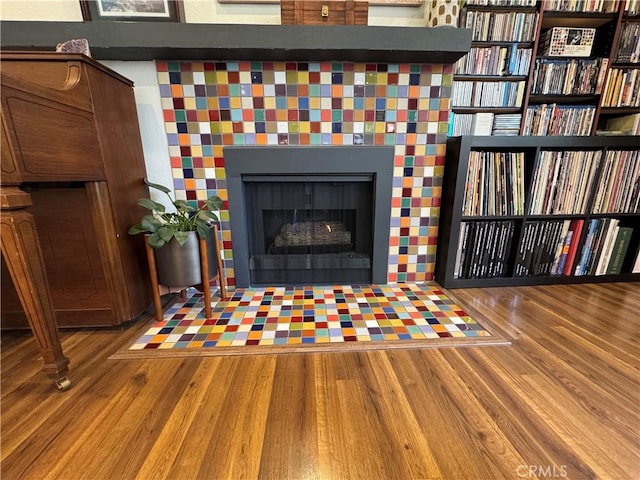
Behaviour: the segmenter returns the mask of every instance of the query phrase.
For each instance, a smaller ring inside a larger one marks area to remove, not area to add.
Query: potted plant
[[[216,213],[222,206],[222,200],[217,196],[210,196],[200,208],[195,208],[186,201],[174,199],[171,195],[171,191],[165,186],[149,182],[145,178],[145,184],[167,195],[172,204],[175,208],[175,212],[167,212],[164,205],[149,198],[140,198],[137,203],[151,212],[143,217],[140,223],[132,226],[128,232],[131,236],[142,233],[148,234],[147,242],[154,249],[158,280],[160,284],[171,287],[183,288],[201,283],[200,251],[198,235],[206,240],[210,277],[217,273],[217,255],[212,224],[218,220]]]

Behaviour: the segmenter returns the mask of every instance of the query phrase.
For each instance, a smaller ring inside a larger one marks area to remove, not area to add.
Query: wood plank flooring
[[[41,361],[30,333],[3,332],[1,359],[1,476],[2,480],[35,479],[95,480],[134,479],[406,479],[485,480],[531,478],[640,479],[640,282],[453,290],[446,292],[477,320],[514,341],[511,346],[274,355],[150,360],[106,360],[110,355],[133,339],[145,326],[143,321],[126,329],[63,331],[64,352],[70,357],[71,390],[61,393],[40,371]]]

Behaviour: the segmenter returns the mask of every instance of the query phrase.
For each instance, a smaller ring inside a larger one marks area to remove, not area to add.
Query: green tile
[[[204,71],[205,84],[209,85],[213,85],[216,84],[216,72],[212,71],[206,71],[205,73]]]
[[[229,96],[232,97],[240,97],[241,95],[241,88],[239,84],[230,84],[229,87]]]
[[[297,85],[298,77],[298,72],[296,71],[287,71],[286,74],[286,81],[287,85]]]
[[[376,85],[377,81],[377,73],[366,73],[365,76],[365,84],[368,85]]]
[[[175,110],[175,117],[177,122],[186,122],[186,112],[183,110]]]

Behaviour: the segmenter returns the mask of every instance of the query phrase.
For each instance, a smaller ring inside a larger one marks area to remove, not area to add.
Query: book
[[[640,113],[633,114],[612,118],[607,120],[605,128],[605,131],[610,132],[614,132],[621,135],[640,135]]]
[[[565,275],[571,275],[573,265],[576,257],[578,244],[580,240],[582,230],[584,222],[584,219],[575,219],[571,221],[570,229],[572,232],[572,237],[570,246],[567,255],[565,264],[564,269],[562,273]]]
[[[587,274],[586,270],[588,262],[593,246],[596,237],[601,223],[601,219],[593,219],[589,221],[589,226],[587,235],[584,246],[583,244],[580,260],[575,269],[574,275],[579,276]]]
[[[472,120],[471,133],[473,135],[480,136],[487,135],[491,135],[492,131],[494,114],[489,112],[480,112],[475,114]]]
[[[620,227],[614,243],[613,252],[609,263],[606,272],[607,275],[612,274],[619,274],[621,270],[631,238],[634,229],[630,227]]]
[[[569,250],[573,236],[573,231],[569,229],[566,234],[563,245],[561,254],[558,263],[555,273],[553,271],[551,275],[561,275],[563,274]]]
[[[640,247],[639,247],[637,252],[632,271],[632,273],[640,273]]]
[[[606,272],[606,268],[610,260],[613,251],[614,243],[616,237],[619,229],[619,219],[611,219],[605,237],[602,252],[598,260],[598,263],[595,270],[595,275],[604,275]]]
[[[464,255],[468,238],[468,233],[465,222],[461,222],[460,227],[458,246],[456,253],[456,257],[454,267],[454,278],[461,278],[461,266],[464,259]]]

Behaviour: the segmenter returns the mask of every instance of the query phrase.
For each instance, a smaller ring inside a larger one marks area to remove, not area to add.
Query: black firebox
[[[387,275],[393,157],[393,148],[377,147],[305,147],[279,146],[275,147],[228,147],[224,148],[236,282],[239,287],[263,285],[358,284],[385,283]]]

